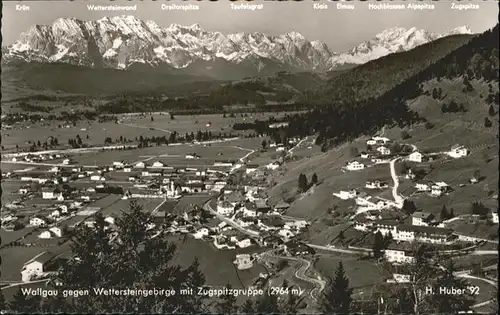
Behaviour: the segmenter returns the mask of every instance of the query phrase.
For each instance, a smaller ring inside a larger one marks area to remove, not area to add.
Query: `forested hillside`
[[[377,98],[369,98],[364,101],[349,101],[349,96],[341,102],[329,102],[329,105],[323,108],[317,108],[303,115],[294,115],[290,120],[289,135],[302,135],[314,133],[319,133],[317,143],[322,144],[325,148],[357,137],[363,134],[369,134],[385,125],[398,124],[402,127],[407,124],[427,120],[408,108],[406,101],[417,97],[422,94],[422,83],[432,79],[466,77],[470,80],[477,79],[498,84],[499,51],[498,46],[498,24],[495,28],[473,38],[467,43],[428,66],[419,71],[402,83],[397,85],[385,94]],[[379,84],[375,81],[374,88]],[[377,77],[384,77],[380,73]]]
[[[357,67],[340,75],[331,78],[327,84],[328,88],[324,90],[318,90],[305,95],[305,102],[320,106],[331,102],[338,103],[347,103],[366,100],[371,97],[377,97],[382,95],[406,79],[407,79],[469,41],[473,37],[470,35],[455,35],[436,40],[418,47],[410,51],[393,54],[372,61]]]

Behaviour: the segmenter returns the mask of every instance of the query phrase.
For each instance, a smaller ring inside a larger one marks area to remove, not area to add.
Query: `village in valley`
[[[438,4],[412,5],[363,2],[341,5],[296,2],[283,16],[283,3],[268,1],[264,4],[214,2],[186,4],[148,2],[77,5],[52,2],[53,8],[40,14],[49,4],[4,5],[6,43],[2,47],[0,263],[0,313],[315,314],[498,314],[498,195],[499,171],[498,6],[482,1],[480,5]],[[356,8],[362,10],[362,23],[349,23]],[[390,13],[390,19],[367,16]],[[288,18],[305,14],[306,19]]]
[[[234,251],[232,264],[240,270],[252,268],[258,257],[258,248],[279,247],[281,254],[293,256],[304,247],[296,238],[308,227],[308,221],[282,217],[290,205],[284,201],[271,204],[268,199],[269,179],[292,154],[294,147],[302,144],[302,139],[290,139],[283,143],[277,143],[265,137],[254,139],[240,139],[236,137],[209,141],[187,141],[143,148],[131,145],[120,145],[92,148],[35,151],[31,148],[27,152],[3,153],[2,169],[9,168],[13,170],[2,174],[3,195],[9,194],[9,202],[3,202],[2,221],[2,249],[25,259],[10,262],[15,269],[8,276],[7,284],[43,282],[53,276],[60,264],[69,258],[72,232],[81,224],[93,229],[96,223],[94,217],[96,213],[102,214],[109,229],[113,230],[115,222],[127,209],[130,201],[137,202],[154,217],[154,222],[148,228],[173,237],[183,235],[213,247],[215,251]],[[100,156],[107,160],[110,154],[118,158],[107,163],[96,162],[92,165],[82,165],[81,160],[100,161]],[[139,157],[136,161],[120,159],[123,152]],[[240,143],[253,143],[255,148],[242,148]],[[157,155],[143,156],[147,150],[155,151]],[[261,272],[257,280],[271,276]],[[258,156],[259,165],[252,162],[253,156]],[[179,154],[164,154],[173,151]],[[211,123],[207,123],[206,128],[210,128]]]
[[[498,211],[477,203],[470,214],[455,214],[444,206],[439,215],[416,208],[414,197],[436,200],[468,185],[479,185],[484,178],[479,171],[473,172],[468,180],[455,187],[438,178],[432,181],[425,178],[431,164],[450,163],[470,157],[470,149],[462,145],[454,145],[441,152],[424,152],[406,140],[398,141],[382,136],[369,137],[364,146],[346,148],[351,158],[336,166],[343,176],[356,176],[375,168],[379,177],[371,177],[361,186],[346,185],[344,190],[332,191],[330,199],[345,208],[345,217],[339,221],[340,232],[327,243],[315,243],[307,237],[311,222],[307,216],[300,217],[287,213],[294,201],[314,197],[314,187],[321,184],[315,172],[309,184],[304,173],[299,176],[296,200],[275,191],[288,165],[308,159],[314,150],[310,137],[281,140],[263,135],[256,138],[230,138],[207,141],[187,141],[140,148],[125,145],[88,148],[3,153],[2,165],[13,169],[2,174],[3,193],[15,198],[3,204],[2,219],[2,251],[19,258],[8,263],[13,269],[4,285],[12,286],[44,283],[57,274],[58,266],[69,258],[72,232],[80,225],[94,228],[96,212],[102,214],[109,229],[113,230],[116,220],[126,212],[130,201],[137,202],[155,218],[148,228],[157,232],[152,236],[166,235],[186,242],[186,237],[199,246],[211,246],[213,252],[230,253],[230,263],[240,272],[251,271],[246,285],[261,286],[279,283],[285,268],[297,270],[293,285],[310,289],[309,297],[314,302],[325,285],[326,274],[312,269],[310,263],[332,256],[382,259],[392,266],[376,277],[388,283],[409,281],[409,276],[396,266],[415,261],[415,243],[430,243],[438,252],[456,257],[479,255],[491,262],[484,271],[490,272],[496,255],[496,234],[486,235],[454,228],[461,222],[498,226]],[[110,162],[89,164],[89,160],[99,161],[100,157]],[[120,159],[123,153],[136,159]],[[464,277],[477,277],[469,273],[460,274]],[[243,147],[243,143],[251,143],[254,147]],[[359,295],[363,292],[365,284],[359,288]]]

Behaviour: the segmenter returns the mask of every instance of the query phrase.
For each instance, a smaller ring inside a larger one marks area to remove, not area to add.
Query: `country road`
[[[298,148],[305,140],[306,142],[309,137],[306,137],[301,140],[292,148],[287,152],[286,156],[292,155],[294,150]]]
[[[471,255],[498,255],[499,252],[496,250],[477,250],[473,252],[472,251]]]
[[[281,256],[272,254],[268,252],[261,253],[261,257],[268,256],[277,259],[282,259],[294,261],[300,263],[300,268],[296,269],[294,274],[296,278],[312,284],[316,287],[314,289],[310,290],[309,295],[313,300],[317,301],[318,296],[324,289],[326,285],[326,281],[319,278],[314,278],[307,275],[307,271],[311,268],[311,262],[305,259],[296,257]]]
[[[85,153],[94,151],[105,150],[113,150],[127,148],[136,148],[138,145],[120,145],[116,146],[104,146],[84,148],[68,149],[54,150],[50,150],[30,152],[25,152],[13,153],[3,154],[2,157],[20,157],[30,155],[39,155],[69,153]]]
[[[334,252],[339,253],[349,254],[362,255],[364,254],[363,251],[357,250],[353,250],[336,248],[331,246],[324,246],[312,244],[305,244],[308,246],[312,248],[322,250]],[[367,249],[365,252],[372,251],[368,249]]]
[[[399,186],[399,180],[396,173],[395,166],[395,162],[400,159],[399,157],[390,161],[390,170],[392,179],[394,184],[392,189],[392,193],[395,203],[399,206],[397,207],[401,209],[403,207],[404,199],[398,194],[397,190]]]
[[[455,275],[459,278],[473,279],[482,281],[487,283],[491,285],[496,287],[498,284],[498,282],[490,279],[474,276],[467,273],[456,273]]]
[[[161,131],[167,133],[172,133],[172,131],[165,129],[153,127],[143,126],[138,125],[134,124],[123,123],[122,125],[126,125],[126,126],[138,128],[142,129],[155,130]]]
[[[60,164],[37,162],[18,161],[14,161],[2,160],[1,163],[10,164],[30,165],[41,166],[60,167],[65,167],[72,168],[77,167],[94,168],[98,168],[98,166],[94,165],[84,165],[64,164]]]

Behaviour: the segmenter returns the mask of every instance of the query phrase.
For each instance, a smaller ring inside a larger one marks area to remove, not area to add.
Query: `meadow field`
[[[339,254],[335,254],[333,255],[321,255],[315,264],[315,269],[319,271],[323,278],[329,277],[333,277],[339,262],[343,262],[344,269],[349,282],[350,287],[356,289],[360,289],[364,287],[369,287],[381,283],[386,279],[391,276],[390,273],[370,260],[360,260],[356,257]]]
[[[259,265],[255,265],[251,269],[243,270],[238,270],[233,263],[237,254],[260,252],[262,249],[255,247],[250,247],[245,249],[231,250],[217,250],[212,243],[196,240],[189,236],[169,236],[168,240],[177,246],[177,250],[173,262],[185,267],[190,265],[194,261],[195,257],[199,259],[201,272],[205,275],[207,284],[212,286],[221,287],[229,284],[234,288],[244,288],[250,286],[260,273],[265,273],[266,269]]]

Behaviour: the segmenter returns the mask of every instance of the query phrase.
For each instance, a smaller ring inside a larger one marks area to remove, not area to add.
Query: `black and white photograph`
[[[6,1],[2,2],[0,305],[0,313],[175,314],[498,314],[499,62],[498,1],[134,1],[74,1]]]

